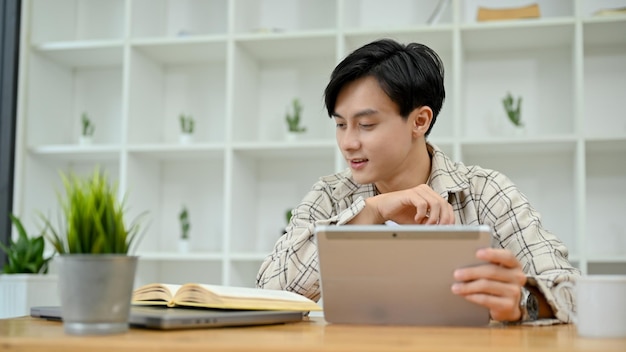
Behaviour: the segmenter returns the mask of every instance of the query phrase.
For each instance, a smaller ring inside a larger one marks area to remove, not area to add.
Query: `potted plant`
[[[521,107],[522,97],[518,97],[516,102],[511,94],[512,93],[508,93],[502,100],[503,106],[506,112],[507,116],[509,120],[515,127],[517,133],[524,133],[524,125],[521,119]]]
[[[287,135],[287,140],[292,141],[297,139],[299,135],[300,135],[306,131],[306,127],[300,126],[301,120],[302,106],[298,98],[293,98],[292,104],[293,114],[287,111],[286,116],[286,120],[288,128]]]
[[[89,145],[93,143],[93,135],[95,131],[95,126],[91,120],[86,112],[83,112],[81,116],[81,126],[82,124],[81,134],[79,138],[79,145]]]
[[[193,142],[193,138],[194,126],[195,122],[192,115],[179,114],[179,120],[181,129],[181,133],[179,136],[179,142],[182,144],[189,144]]]
[[[185,205],[179,214],[179,218],[181,229],[181,235],[179,243],[179,251],[185,253],[189,251],[189,236],[190,224],[188,211]]]
[[[106,334],[124,332],[128,330],[128,317],[138,257],[129,255],[132,246],[137,240],[140,228],[138,218],[127,226],[124,218],[125,210],[123,201],[119,202],[117,198],[117,187],[110,184],[107,175],[96,166],[92,176],[81,178],[72,173],[68,175],[60,173],[66,194],[58,196],[63,215],[59,228],[55,229],[46,218],[42,216],[47,226],[46,235],[59,254],[59,288],[64,329],[68,334]]]
[[[0,318],[28,315],[30,307],[45,305],[58,305],[57,286],[57,275],[47,275],[52,254],[48,256],[44,255],[45,243],[43,233],[35,237],[28,235],[20,219],[12,214],[9,214],[10,219],[17,231],[18,237],[16,241],[10,238],[8,246],[0,243],[0,249],[6,253],[8,261],[3,268],[3,274],[0,274],[0,298]]]

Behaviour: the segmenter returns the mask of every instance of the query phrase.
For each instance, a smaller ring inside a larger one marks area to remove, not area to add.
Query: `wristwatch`
[[[523,285],[521,288],[521,296],[519,306],[520,310],[522,314],[520,321],[524,322],[537,320],[539,311],[539,306],[537,297],[525,287]]]

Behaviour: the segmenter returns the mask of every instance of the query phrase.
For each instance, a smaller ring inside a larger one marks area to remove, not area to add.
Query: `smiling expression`
[[[424,107],[413,110],[405,120],[400,114],[398,106],[385,94],[374,77],[367,76],[346,84],[340,91],[336,101],[334,117],[337,126],[336,131],[337,142],[345,159],[352,171],[353,178],[360,184],[375,183],[380,192],[405,189],[427,181],[416,179],[424,174],[424,167],[427,167],[426,178],[430,168],[430,161],[425,147],[424,134],[430,122],[430,117],[426,122],[422,117],[424,108],[432,114],[430,108]],[[424,163],[424,152],[428,161]],[[421,144],[425,148],[418,148]]]

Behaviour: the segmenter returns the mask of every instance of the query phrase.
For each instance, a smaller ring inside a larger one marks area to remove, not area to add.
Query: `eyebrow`
[[[374,109],[368,108],[369,109],[365,109],[358,112],[351,117],[356,118],[364,117],[376,114],[378,113],[378,111]],[[345,119],[344,117],[339,114],[335,112],[331,115],[336,118],[341,118]]]

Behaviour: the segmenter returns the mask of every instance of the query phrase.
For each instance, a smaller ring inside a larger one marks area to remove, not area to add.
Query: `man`
[[[453,162],[440,150],[426,140],[436,121],[445,97],[443,64],[435,52],[421,44],[402,45],[391,40],[380,40],[361,47],[344,59],[334,70],[325,92],[325,101],[328,113],[335,121],[337,142],[349,168],[342,172],[321,178],[295,209],[286,233],[277,242],[274,249],[261,266],[257,279],[258,287],[294,291],[316,300],[320,298],[318,261],[313,233],[315,225],[382,224],[389,220],[401,224],[487,224],[494,230],[496,248],[478,250],[476,257],[490,264],[455,270],[452,292],[489,309],[492,319],[510,322],[554,318],[567,323],[569,316],[558,308],[556,300],[572,309],[573,299],[570,291],[563,297],[555,297],[553,291],[558,283],[574,279],[580,274],[567,260],[568,251],[561,241],[542,227],[539,214],[532,208],[525,197],[507,177],[495,171]]]

